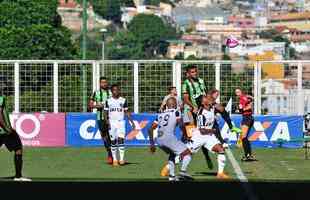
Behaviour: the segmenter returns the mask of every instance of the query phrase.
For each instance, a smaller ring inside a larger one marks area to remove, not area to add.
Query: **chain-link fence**
[[[118,84],[124,97],[128,100],[130,110],[137,113],[148,112],[157,112],[163,98],[168,92],[169,86],[175,86],[181,97],[181,85],[185,78],[185,70],[187,66],[194,65],[198,67],[200,77],[204,79],[208,89],[216,88],[220,90],[220,102],[226,104],[232,97],[234,106],[238,104],[233,91],[239,86],[255,98],[254,106],[256,114],[301,114],[310,111],[310,61],[240,61],[172,61],[168,60],[136,61],[113,61],[109,60],[103,61],[37,61],[0,61],[0,80],[1,94],[7,96],[8,107],[16,112],[81,112],[86,111],[87,103],[94,90],[99,89],[99,76],[105,76],[110,84]]]

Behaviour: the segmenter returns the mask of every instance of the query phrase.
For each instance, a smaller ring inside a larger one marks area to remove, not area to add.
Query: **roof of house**
[[[59,0],[59,7],[64,8],[75,8],[79,5],[76,1],[72,0]]]

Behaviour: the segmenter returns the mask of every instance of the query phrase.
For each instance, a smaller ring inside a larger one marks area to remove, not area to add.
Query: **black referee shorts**
[[[243,125],[247,126],[250,130],[254,124],[254,119],[252,115],[244,115],[243,114],[241,123],[242,127]]]
[[[13,151],[21,150],[22,148],[22,143],[20,137],[16,134],[10,133],[12,134],[8,134],[0,135],[0,147],[4,144],[6,147],[10,152]]]

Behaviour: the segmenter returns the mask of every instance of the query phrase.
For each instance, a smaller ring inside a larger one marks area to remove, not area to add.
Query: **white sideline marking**
[[[250,200],[257,200],[257,198],[254,194],[251,187],[250,186],[247,178],[242,171],[241,167],[240,166],[233,155],[229,147],[228,149],[227,147],[226,152],[227,156],[232,165],[233,168],[238,178],[242,184],[243,187],[245,191],[247,196],[248,196]]]
[[[233,155],[230,149],[228,148],[227,147],[226,152],[227,156],[231,163],[238,178],[241,182],[248,182],[248,180],[242,171],[241,168]]]

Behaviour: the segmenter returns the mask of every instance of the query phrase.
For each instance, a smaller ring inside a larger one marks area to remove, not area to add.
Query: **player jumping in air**
[[[250,130],[253,126],[254,122],[254,119],[252,115],[253,113],[253,106],[252,101],[253,103],[253,97],[250,96],[245,94],[239,87],[235,91],[236,96],[239,97],[239,110],[240,110],[242,114],[242,118],[241,127],[242,132],[239,136],[237,144],[241,145],[242,144],[244,152],[244,155],[241,160],[244,161],[256,161],[256,158],[252,155],[252,151],[250,142],[248,139],[249,134]]]
[[[215,106],[217,114],[218,113],[219,113],[227,124],[232,133],[238,134],[241,133],[241,129],[238,128],[233,125],[230,117],[228,112],[225,109],[222,104],[216,103],[216,101],[219,95],[219,90],[215,89],[213,89],[207,92],[207,96],[210,96],[214,106]],[[218,122],[215,120],[213,129],[214,128],[216,130],[215,134],[225,149],[228,145],[224,140],[221,134]]]
[[[175,98],[171,97],[167,100],[167,108],[164,112],[159,114],[156,121],[154,122],[149,130],[150,144],[150,149],[153,154],[156,150],[153,136],[153,132],[158,126],[158,133],[157,142],[162,150],[169,155],[168,161],[169,169],[169,181],[177,181],[178,179],[175,175],[175,157],[178,155],[180,158],[181,166],[181,170],[179,174],[179,178],[183,180],[193,179],[186,171],[189,164],[191,160],[191,152],[186,145],[176,138],[175,133],[176,126],[179,124],[183,132],[185,131],[180,113],[177,109],[177,103]]]
[[[128,110],[127,100],[120,96],[120,91],[119,86],[115,84],[111,86],[112,97],[106,101],[105,110],[106,111],[105,116],[105,120],[108,124],[109,129],[109,133],[111,140],[111,149],[113,160],[113,166],[124,165],[125,163],[124,157],[125,153],[125,147],[124,143],[126,130],[125,127],[125,114],[130,122],[133,129],[135,129],[135,125]],[[119,153],[119,156],[116,154]]]
[[[107,163],[112,165],[113,161],[111,150],[111,142],[108,131],[108,127],[106,126],[107,122],[104,121],[104,106],[108,98],[111,97],[111,92],[109,89],[107,78],[103,77],[100,77],[100,89],[94,92],[90,99],[89,106],[92,109],[97,109],[97,124],[105,147],[108,154]]]
[[[212,96],[202,96],[202,102],[201,106],[198,111],[197,118],[197,128],[193,131],[192,135],[191,140],[187,145],[191,150],[192,154],[198,152],[201,147],[205,147],[207,149],[212,152],[217,153],[218,168],[217,177],[221,179],[226,179],[230,177],[224,173],[224,168],[226,163],[226,159],[224,147],[218,139],[215,134],[216,134],[218,128],[213,128],[216,121],[216,112],[223,112],[223,107],[220,107],[219,104],[214,104]]]
[[[14,156],[15,174],[14,180],[17,181],[31,181],[31,179],[23,177],[22,175],[23,159],[23,155],[22,150],[23,148],[21,140],[17,132],[12,127],[9,118],[9,114],[7,110],[6,101],[5,97],[4,96],[0,96],[0,148],[4,143],[5,145],[9,151],[13,151],[15,152]]]

